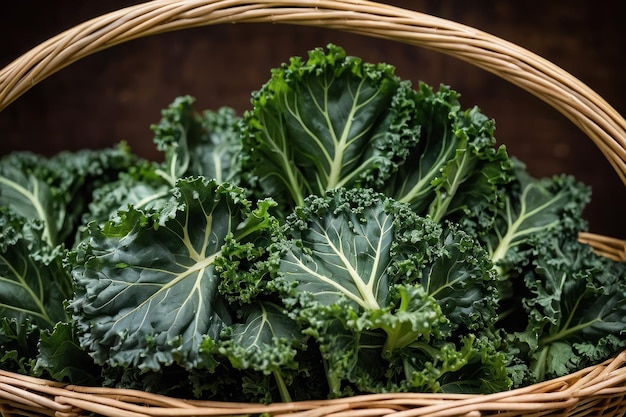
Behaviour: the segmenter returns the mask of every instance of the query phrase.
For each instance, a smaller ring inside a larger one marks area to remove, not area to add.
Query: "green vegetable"
[[[359,58],[347,56],[341,47],[330,45],[327,53],[320,49],[312,50],[306,62],[296,56],[287,64],[273,70],[271,78],[252,98],[253,109],[244,114],[242,163],[247,180],[262,195],[273,195],[281,206],[287,210],[302,204],[309,194],[321,195],[327,190],[339,187],[380,185],[405,159],[409,149],[417,140],[419,128],[412,119],[415,108],[414,93],[408,82],[402,81],[394,74],[395,69],[391,65],[363,63]]]
[[[626,264],[614,262],[594,254],[590,248],[571,239],[564,239],[554,236],[549,240],[537,245],[537,251],[532,257],[532,267],[525,272],[524,281],[532,296],[526,298],[524,304],[528,317],[528,323],[525,329],[514,336],[529,348],[531,380],[538,381],[563,375],[599,362],[626,347],[625,333],[626,313]]]
[[[224,107],[215,111],[205,111],[200,114],[193,109],[194,99],[188,96],[179,97],[167,108],[163,110],[160,122],[151,126],[154,136],[154,142],[158,150],[164,153],[163,162],[139,160],[114,181],[110,181],[95,189],[89,213],[85,214],[84,223],[96,220],[101,223],[105,222],[119,210],[124,210],[130,205],[135,208],[144,210],[157,209],[167,202],[171,194],[170,190],[179,179],[190,176],[203,176],[220,182],[229,181],[234,182],[239,172],[238,156],[241,146],[238,131],[239,119],[231,108]]]
[[[228,358],[235,369],[251,369],[266,375],[272,375],[279,390],[280,398],[284,401],[290,401],[291,397],[284,373],[288,371],[297,371],[299,365],[296,359],[297,352],[306,348],[306,338],[302,333],[293,320],[284,313],[283,308],[273,303],[265,302],[245,306],[242,311],[245,322],[234,324],[224,332],[223,337],[224,342],[220,344],[220,353]]]
[[[58,381],[69,380],[79,384],[92,384],[97,381],[96,377],[100,372],[98,366],[94,363],[92,359],[80,346],[77,337],[75,324],[71,322],[58,322],[52,330],[47,329],[41,332],[38,345],[39,353],[33,367],[33,373],[38,376],[46,375]]]
[[[352,384],[361,392],[375,392],[387,389],[390,383],[388,374],[396,372],[415,381],[403,389],[434,391],[442,390],[439,380],[448,371],[459,371],[476,353],[469,342],[464,353],[457,351],[459,329],[472,332],[490,328],[495,320],[495,275],[486,252],[470,236],[452,227],[446,231],[429,219],[417,216],[408,206],[366,189],[337,189],[322,197],[311,197],[287,219],[285,226],[288,239],[276,246],[280,256],[278,287],[286,289],[282,297],[288,311],[319,343],[328,373],[330,389],[333,396],[341,395],[346,383]],[[429,372],[434,363],[450,361],[454,355],[455,365],[441,372]],[[506,372],[502,363],[498,371],[506,387]],[[406,375],[395,368],[404,369],[414,369]]]
[[[42,328],[51,328],[58,322],[67,319],[63,305],[63,301],[72,295],[72,289],[68,272],[64,267],[62,261],[63,253],[59,250],[52,250],[42,238],[44,226],[40,220],[29,220],[5,209],[0,217],[0,235],[3,239],[2,244],[2,255],[0,259],[0,273],[2,285],[0,293],[0,313],[4,319],[15,319],[20,326],[24,321],[29,321]]]
[[[198,351],[204,337],[217,339],[222,329],[232,321],[229,313],[222,307],[217,295],[218,279],[214,266],[227,238],[244,245],[248,242],[262,243],[265,233],[274,226],[266,211],[272,203],[264,200],[255,208],[246,200],[242,190],[234,186],[218,185],[212,180],[191,178],[178,181],[170,199],[161,210],[146,213],[132,208],[102,226],[91,222],[89,242],[81,246],[71,255],[74,261],[73,275],[76,293],[70,307],[82,333],[80,344],[94,356],[96,363],[158,371],[162,366],[176,363],[186,368],[202,366],[204,361]],[[255,247],[248,251],[242,246],[242,259],[255,254]]]
[[[64,152],[49,158],[21,151],[0,159],[0,368],[71,383],[130,388],[181,397],[253,402],[293,401],[395,391],[462,393],[493,393],[561,376],[609,358],[626,348],[626,265],[600,256],[576,239],[587,226],[583,214],[591,190],[567,174],[536,180],[494,140],[495,123],[475,108],[462,109],[456,91],[400,80],[391,65],[366,63],[334,45],[309,52],[308,60],[296,57],[272,71],[270,80],[252,95],[252,108],[239,118],[231,108],[197,112],[189,95],[177,98],[151,127],[162,161],[148,161],[133,154],[126,144],[99,151]]]
[[[416,104],[415,122],[421,126],[419,141],[412,147],[405,163],[386,181],[382,190],[385,194],[410,205],[419,214],[428,215],[437,222],[446,219],[474,218],[483,227],[492,223],[495,212],[503,203],[503,187],[511,181],[511,165],[503,145],[495,149],[494,124],[475,107],[468,110],[462,110],[458,100],[458,94],[443,85],[437,93],[421,82],[415,98]]]
[[[137,161],[137,157],[132,154],[127,146],[122,143],[116,147],[102,150],[84,150],[77,152],[63,152],[49,158],[27,152],[18,152],[5,156],[0,163],[0,205],[7,207],[27,219],[41,221],[41,238],[51,247],[73,241],[74,235],[80,225],[82,214],[91,200],[91,195],[94,189],[115,179],[120,172],[124,172]]]
[[[82,215],[89,203],[92,191],[116,177],[118,173],[127,170],[137,159],[123,143],[114,148],[95,151],[64,152],[49,158],[27,152],[16,152],[0,159],[0,350],[2,354],[0,358],[3,368],[19,370],[25,373],[33,372],[33,367],[37,358],[37,342],[44,331],[52,330],[57,323],[70,319],[64,307],[64,302],[71,297],[73,291],[69,266],[64,263],[66,247],[71,246],[80,227]]]
[[[238,129],[239,118],[231,108],[223,107],[214,112],[208,110],[201,113],[195,112],[193,108],[194,99],[188,95],[177,98],[168,108],[162,111],[162,118],[160,122],[151,126],[154,135],[154,141],[158,149],[164,153],[165,158],[162,166],[156,170],[172,187],[178,179],[187,176],[195,176],[200,175],[214,179],[219,183],[227,181],[232,183],[238,170],[237,165],[237,157],[241,147]]]
[[[521,163],[517,162],[514,179],[505,195],[505,205],[498,213],[495,223],[482,238],[493,262],[497,264],[501,274],[507,274],[509,270],[527,260],[533,242],[539,242],[542,236],[547,237],[564,233],[574,240],[578,232],[585,229],[586,223],[583,218],[583,211],[590,198],[590,191],[587,186],[566,175],[555,176],[551,178],[535,179],[528,174]]]

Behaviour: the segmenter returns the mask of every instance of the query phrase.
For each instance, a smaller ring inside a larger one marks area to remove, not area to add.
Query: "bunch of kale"
[[[285,401],[390,391],[487,393],[506,390],[565,374],[611,357],[626,347],[626,265],[598,255],[576,238],[587,226],[581,215],[590,197],[589,189],[566,174],[536,180],[494,140],[494,123],[475,108],[462,110],[456,93],[444,85],[436,91],[421,82],[416,88],[396,76],[391,65],[365,63],[331,44],[327,50],[313,49],[306,60],[296,57],[272,71],[271,79],[252,95],[252,109],[240,117],[229,108],[196,113],[190,97],[179,97],[163,112],[161,122],[153,127],[155,144],[165,157],[159,162],[142,160],[123,144],[107,150],[66,152],[48,159],[29,153],[15,153],[0,160],[0,363],[3,369],[77,383],[136,388],[174,395],[246,401]]]

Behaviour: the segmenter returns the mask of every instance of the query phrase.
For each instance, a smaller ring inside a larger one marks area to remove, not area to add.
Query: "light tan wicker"
[[[228,23],[265,22],[314,26],[388,39],[431,49],[456,57],[495,74],[537,96],[565,115],[587,135],[602,152],[626,185],[626,122],[615,110],[593,91],[559,67],[520,47],[470,27],[416,12],[360,0],[155,0],[114,12],[83,23],[39,45],[0,71],[0,111],[40,81],[83,57],[129,40],[164,32],[200,26]],[[262,405],[188,401],[134,391],[73,386],[0,371],[0,410],[4,416],[78,416],[92,413],[108,416],[201,416],[267,414],[306,417],[328,416],[341,417],[364,417],[386,415],[397,417],[422,416],[477,416],[495,414],[506,416],[568,415],[573,416],[626,416],[626,351],[611,360],[564,377],[512,391],[488,395],[455,395],[395,393],[361,396],[344,399]],[[626,260],[626,241],[585,233],[579,239],[592,245],[598,252],[619,260]]]

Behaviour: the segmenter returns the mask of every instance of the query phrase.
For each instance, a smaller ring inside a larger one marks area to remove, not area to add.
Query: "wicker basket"
[[[304,25],[335,29],[420,46],[454,56],[492,73],[532,93],[562,113],[584,132],[602,152],[622,180],[626,185],[626,121],[596,93],[557,66],[513,44],[466,26],[412,11],[361,0],[155,0],[104,15],[75,27],[41,44],[0,71],[0,111],[37,83],[73,62],[91,54],[129,40],[159,33],[194,27],[224,23],[265,22]],[[93,413],[108,416],[201,416],[262,414],[316,417],[321,416],[347,417],[389,415],[397,417],[420,416],[477,416],[495,414],[507,416],[586,415],[626,416],[626,351],[611,360],[563,377],[516,390],[487,395],[469,395],[393,393],[361,396],[342,399],[273,404],[269,405],[191,401],[149,394],[140,391],[74,386],[0,371],[0,412],[5,416],[79,416]],[[599,253],[617,260],[626,260],[626,241],[585,233],[579,239],[593,246]]]

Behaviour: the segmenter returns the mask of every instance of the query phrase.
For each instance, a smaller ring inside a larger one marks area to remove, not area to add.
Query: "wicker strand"
[[[602,235],[586,232],[581,232],[578,237],[580,242],[590,245],[594,249],[596,253],[600,254],[616,261],[626,262],[626,241],[620,239],[608,237]]]

